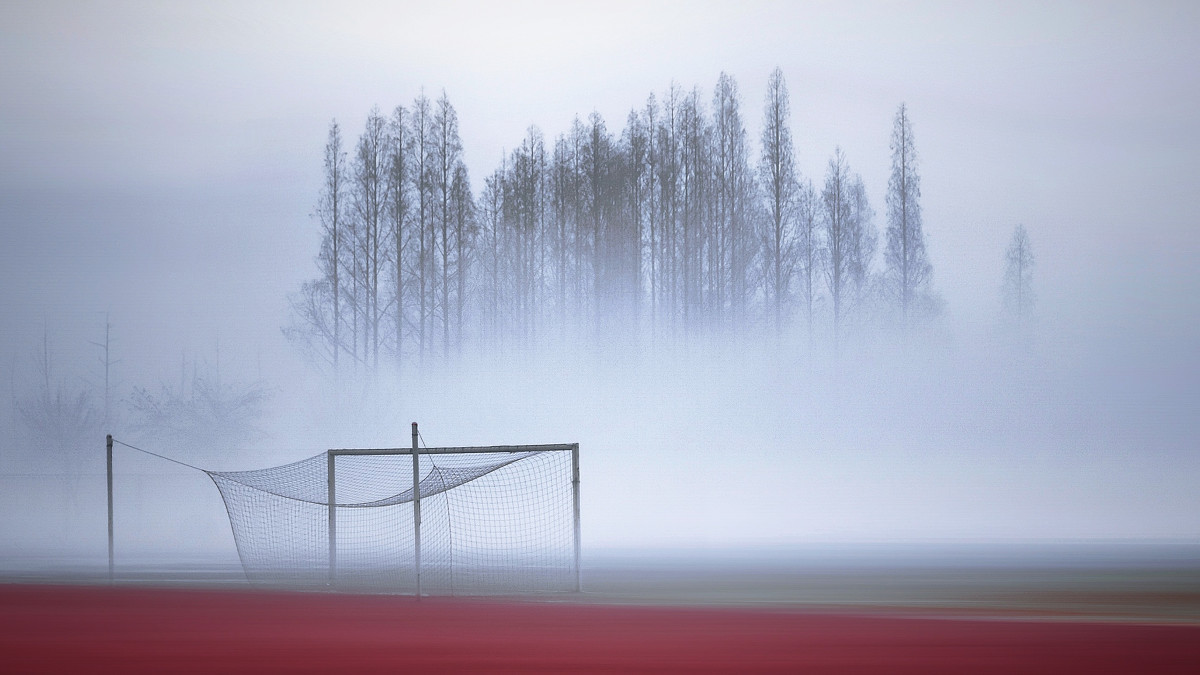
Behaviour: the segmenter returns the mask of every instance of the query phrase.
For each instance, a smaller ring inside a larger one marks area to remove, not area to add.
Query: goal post
[[[207,472],[222,494],[244,570],[251,581],[274,585],[372,589],[420,595],[522,593],[581,590],[579,444],[560,444],[422,448],[414,423],[412,448],[337,448],[289,465],[247,472]]]
[[[115,581],[114,558],[114,513],[113,490],[113,438],[111,434],[106,434],[106,470],[107,492],[107,537],[108,559],[108,580],[111,584]]]
[[[575,592],[581,592],[581,534],[580,511],[580,479],[579,456],[579,445],[576,443],[571,445],[572,467],[572,499],[573,521],[573,561],[575,581]]]
[[[418,599],[422,596],[421,577],[421,502],[419,449],[418,442],[420,437],[417,422],[412,422],[412,477],[414,546],[415,574],[415,594]]]

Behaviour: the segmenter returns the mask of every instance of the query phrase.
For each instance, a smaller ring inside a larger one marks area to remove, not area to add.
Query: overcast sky
[[[949,327],[962,339],[988,332],[997,318],[1004,247],[1017,223],[1027,226],[1039,261],[1035,284],[1044,339],[1087,364],[1114,358],[1133,365],[1132,386],[1154,396],[1186,397],[1168,412],[1195,410],[1200,363],[1200,125],[1200,6],[1195,3],[897,2],[744,2],[442,3],[272,3],[10,2],[0,25],[0,344],[5,361],[24,358],[45,325],[68,340],[98,339],[105,311],[119,329],[127,360],[148,370],[173,368],[182,349],[204,354],[220,343],[222,356],[246,364],[285,360],[286,295],[315,273],[316,227],[310,216],[319,189],[322,148],[331,118],[354,138],[374,104],[384,110],[445,90],[458,112],[466,159],[476,188],[533,123],[551,138],[594,110],[618,133],[630,109],[671,85],[700,86],[707,101],[722,70],[736,78],[755,157],[768,73],[780,65],[789,84],[799,168],[818,185],[836,145],[865,181],[881,230],[892,118],[899,103],[908,103],[920,159],[924,214],[935,287],[946,298]],[[1175,510],[1177,531],[1200,531],[1194,516]]]

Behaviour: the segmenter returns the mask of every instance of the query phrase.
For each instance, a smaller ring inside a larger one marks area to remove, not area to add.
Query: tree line
[[[0,447],[0,465],[39,454],[55,459],[59,470],[69,470],[73,460],[99,448],[106,433],[179,447],[211,455],[229,452],[263,437],[261,423],[275,390],[261,382],[222,377],[219,348],[214,359],[180,356],[178,385],[162,380],[157,387],[123,384],[117,374],[125,360],[115,357],[118,340],[106,315],[102,340],[86,341],[95,351],[95,359],[88,368],[57,355],[51,330],[45,328],[26,368],[18,369],[17,358],[12,359],[9,372],[11,395],[9,446]]]
[[[444,92],[435,102],[422,95],[386,116],[374,108],[357,140],[350,144],[336,120],[328,128],[321,190],[314,213],[322,233],[316,276],[291,297],[294,321],[284,332],[328,368],[367,371],[452,357],[467,349],[519,349],[580,339],[671,345],[709,334],[826,336],[837,342],[845,325],[889,325],[906,331],[931,321],[940,311],[925,243],[916,147],[908,107],[900,104],[893,118],[882,252],[865,186],[840,147],[830,156],[820,188],[797,171],[788,89],[779,68],[769,77],[757,154],[752,155],[735,80],[722,73],[710,99],[674,85],[631,110],[619,135],[595,112],[549,141],[534,125],[473,195],[465,163],[456,112]],[[54,362],[47,329],[24,377],[12,358],[10,423],[47,451],[89,446],[113,425],[171,442],[204,445],[215,438],[232,447],[253,440],[272,390],[263,384],[222,380],[218,361],[181,359],[179,385],[135,386],[126,397],[114,394],[111,327],[106,318],[96,371],[86,378],[61,376]],[[1002,325],[1027,344],[1035,324],[1032,244],[1026,227],[1017,225],[1005,252],[1001,296]]]
[[[839,341],[847,324],[884,323],[907,330],[928,322],[940,312],[923,227],[918,159],[908,107],[900,104],[893,120],[882,257],[874,212],[862,179],[840,147],[833,152],[819,186],[797,170],[788,87],[778,68],[769,77],[758,143],[750,141],[737,82],[722,72],[709,98],[697,86],[687,91],[675,84],[632,109],[618,133],[595,111],[552,139],[534,125],[474,194],[465,164],[457,114],[445,93],[432,102],[424,93],[386,115],[375,108],[355,142],[348,141],[336,119],[330,126],[324,152],[323,183],[314,216],[323,233],[316,274],[292,299],[294,322],[285,332],[331,369],[373,369],[452,357],[465,349],[523,348],[576,339],[677,342],[713,333],[743,335],[815,331]]]

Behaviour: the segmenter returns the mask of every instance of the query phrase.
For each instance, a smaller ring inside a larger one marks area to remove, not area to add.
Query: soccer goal
[[[248,580],[257,584],[296,587],[326,587],[430,595],[469,595],[580,591],[579,444],[419,448],[417,426],[414,422],[412,448],[334,449],[294,463],[260,470],[231,472],[205,471],[215,483],[225,503],[239,557]]]

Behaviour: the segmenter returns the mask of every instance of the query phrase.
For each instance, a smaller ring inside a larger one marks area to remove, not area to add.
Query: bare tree
[[[394,346],[397,369],[403,363],[403,342],[406,304],[405,281],[408,273],[405,267],[406,253],[410,236],[408,227],[411,216],[411,151],[409,135],[409,115],[403,106],[396,106],[389,125],[390,141],[389,153],[387,214],[390,223],[391,245],[388,253],[391,261],[392,289],[391,309],[394,317]]]
[[[459,135],[457,114],[444,91],[435,105],[433,121],[434,157],[433,175],[435,194],[438,201],[437,224],[440,240],[437,244],[440,251],[441,265],[437,280],[441,294],[440,302],[443,336],[443,356],[450,354],[450,340],[451,310],[450,297],[451,275],[451,249],[450,234],[454,226],[452,213],[453,183],[456,169],[461,161],[462,147]]]
[[[352,200],[359,233],[356,252],[359,263],[353,268],[357,277],[355,286],[359,290],[357,307],[362,311],[363,347],[362,363],[377,369],[380,339],[380,312],[379,295],[385,209],[389,201],[388,195],[390,167],[388,122],[375,107],[369,115],[363,133],[360,137],[352,170]]]
[[[550,199],[552,203],[551,216],[554,220],[553,235],[553,254],[555,273],[557,315],[561,330],[565,331],[568,314],[568,287],[573,288],[573,279],[569,264],[574,258],[575,248],[571,245],[573,233],[577,230],[576,215],[578,211],[578,178],[575,168],[574,145],[564,133],[555,141],[550,170]]]
[[[235,383],[222,381],[218,365],[202,370],[194,366],[190,382],[185,377],[177,391],[164,383],[156,393],[142,387],[135,388],[129,402],[134,418],[134,427],[143,433],[159,440],[225,450],[238,447],[265,435],[259,426],[271,393],[260,383]]]
[[[709,248],[706,273],[710,294],[707,304],[718,323],[727,307],[729,325],[740,332],[746,321],[746,310],[751,294],[750,272],[757,256],[757,243],[751,226],[755,224],[754,193],[754,177],[750,169],[746,134],[740,110],[740,97],[736,81],[726,73],[721,73],[713,94],[712,142],[708,149],[714,182],[709,195],[713,215],[706,243]]]
[[[464,327],[464,307],[466,300],[467,279],[470,271],[469,266],[470,254],[473,249],[476,230],[474,205],[470,187],[470,180],[465,164],[459,160],[455,167],[452,185],[452,205],[455,248],[456,296],[456,312],[455,339],[456,349],[461,350]]]
[[[932,271],[926,252],[920,203],[920,179],[917,169],[917,158],[910,119],[905,105],[901,104],[895,116],[891,141],[892,165],[886,200],[887,210],[887,240],[885,252],[885,280],[890,299],[900,306],[902,327],[908,329],[920,297],[927,294]]]
[[[851,210],[849,169],[839,146],[828,164],[822,198],[822,245],[821,254],[824,275],[829,289],[833,312],[833,324],[835,345],[838,341],[842,314],[844,293],[849,270],[850,256],[849,252],[851,235]]]
[[[492,345],[497,345],[501,333],[502,300],[501,286],[504,258],[502,251],[504,232],[503,214],[504,204],[504,168],[501,167],[485,180],[485,187],[479,198],[478,212],[481,231],[480,251],[482,266],[481,274],[487,274],[481,281],[487,291],[480,294],[483,305],[481,314],[486,318],[485,332]]]
[[[659,273],[661,266],[661,253],[660,249],[661,231],[659,224],[659,217],[661,197],[659,170],[658,119],[658,104],[652,92],[644,106],[642,121],[646,138],[645,143],[646,219],[648,226],[648,239],[646,246],[649,262],[648,278],[649,282],[649,295],[651,307],[650,324],[651,335],[657,335],[659,279]]]
[[[626,129],[622,136],[622,152],[625,157],[624,167],[628,193],[628,209],[631,227],[622,257],[628,261],[628,292],[631,303],[633,326],[639,327],[643,289],[643,244],[645,224],[649,213],[653,213],[652,198],[652,173],[649,155],[652,132],[644,119],[635,108],[628,115]]]
[[[589,285],[586,273],[590,262],[589,232],[587,204],[588,200],[587,196],[588,174],[585,153],[589,143],[589,131],[577,115],[573,120],[568,137],[570,150],[568,155],[570,180],[569,185],[570,218],[572,225],[570,236],[570,249],[573,253],[570,257],[570,279],[572,290],[572,308],[574,316],[579,320],[585,316]]]
[[[434,158],[433,115],[429,99],[423,93],[414,100],[410,117],[413,170],[411,176],[416,197],[416,235],[418,239],[416,272],[418,289],[418,357],[423,361],[429,346],[428,332],[431,328],[430,316],[432,303],[429,299],[434,287],[430,278],[433,258],[433,239],[434,235],[433,218],[434,197],[433,192]]]
[[[586,173],[583,190],[590,234],[588,250],[592,272],[590,285],[591,309],[597,334],[602,330],[605,306],[608,295],[608,259],[606,255],[606,236],[614,199],[613,157],[616,152],[615,143],[598,111],[589,114],[586,140],[583,149],[583,163]]]
[[[1032,287],[1032,274],[1035,263],[1035,259],[1026,229],[1023,225],[1018,225],[1015,229],[1005,256],[1006,265],[1003,288],[1003,302],[1005,313],[1015,325],[1018,330],[1023,330],[1028,324],[1031,318],[1035,297]]]
[[[850,258],[850,280],[853,292],[854,310],[861,310],[866,302],[875,299],[870,296],[876,287],[872,266],[877,248],[878,234],[873,221],[874,211],[869,202],[864,184],[860,175],[855,172],[850,186],[851,194],[850,247],[848,251]]]
[[[322,238],[321,247],[316,260],[319,276],[314,280],[305,282],[299,294],[291,297],[292,325],[284,329],[284,333],[295,343],[301,346],[313,356],[326,363],[337,373],[340,353],[345,347],[341,330],[343,322],[341,299],[344,280],[341,275],[345,255],[346,221],[346,158],[339,124],[334,120],[330,125],[324,153],[324,175],[321,194],[314,215],[320,223]]]
[[[522,342],[528,344],[535,340],[540,329],[545,271],[544,247],[546,240],[546,157],[544,141],[541,129],[530,125],[520,146],[512,152],[507,181],[506,205],[507,223],[511,230],[509,238],[513,257],[513,302],[517,330]]]
[[[807,250],[797,243],[796,222],[801,206],[799,199],[800,185],[795,169],[794,148],[789,124],[790,104],[787,86],[781,69],[777,67],[770,75],[765,106],[759,176],[765,198],[768,221],[768,232],[765,238],[766,264],[766,287],[777,333],[781,331],[783,309],[797,262],[797,252],[812,256],[811,229],[807,233],[810,237]],[[810,258],[808,287],[801,292],[806,295],[810,325],[812,299]],[[810,215],[809,224],[813,221],[811,212],[803,215]],[[803,206],[811,208],[811,203]]]
[[[821,254],[821,204],[812,182],[806,179],[799,184],[796,197],[795,244],[794,250],[795,272],[798,278],[800,298],[805,312],[807,333],[810,349],[812,344],[814,321],[814,313],[819,287],[817,283],[820,272]]]
[[[835,350],[839,344],[841,328],[848,306],[860,299],[869,279],[870,263],[874,253],[876,235],[871,224],[872,214],[860,175],[852,173],[843,153],[839,147],[829,162],[822,196],[822,243],[821,258],[833,308],[833,325]]]
[[[681,104],[682,94],[678,85],[672,82],[664,98],[661,120],[658,132],[659,165],[660,169],[659,182],[661,193],[662,222],[660,265],[662,304],[669,319],[672,338],[676,336],[681,305],[680,262],[680,217],[682,209],[680,203],[682,176],[681,155],[682,117]]]
[[[703,301],[702,238],[706,233],[709,182],[709,145],[711,130],[700,102],[700,90],[697,86],[680,103],[680,200],[682,211],[678,222],[683,235],[679,238],[681,320],[686,335],[696,328]]]
[[[48,330],[44,330],[41,348],[34,356],[34,362],[39,372],[41,382],[36,392],[17,403],[19,415],[34,445],[58,462],[67,462],[70,456],[95,441],[101,430],[101,416],[95,406],[91,392],[86,388],[75,388],[69,386],[55,374]]]

